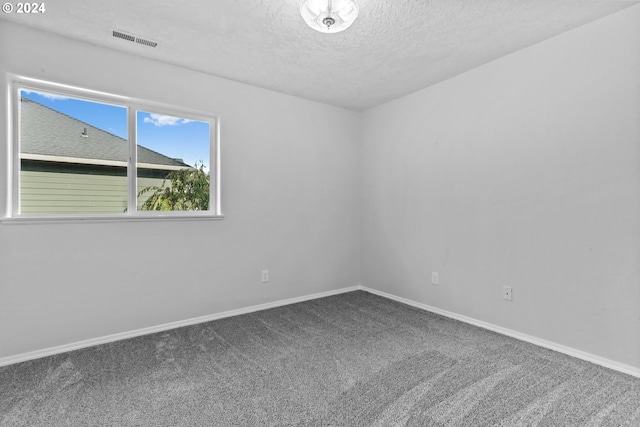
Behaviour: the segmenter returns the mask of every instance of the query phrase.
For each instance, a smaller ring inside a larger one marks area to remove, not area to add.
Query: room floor
[[[121,341],[0,368],[0,426],[143,426],[282,426],[287,425],[326,426],[640,426],[640,379],[361,291],[357,291]]]

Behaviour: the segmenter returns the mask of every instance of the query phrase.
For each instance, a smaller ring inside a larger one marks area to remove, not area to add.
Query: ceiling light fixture
[[[355,0],[304,0],[301,5],[300,12],[305,21],[311,28],[324,33],[334,33],[342,31],[348,28],[358,16],[359,10],[358,6]]]

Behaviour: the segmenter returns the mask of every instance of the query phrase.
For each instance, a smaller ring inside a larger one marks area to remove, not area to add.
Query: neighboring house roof
[[[129,143],[124,139],[45,106],[27,98],[21,98],[21,114],[20,157],[25,159],[94,164],[117,166],[127,166]],[[138,166],[156,169],[181,169],[192,167],[177,159],[172,159],[138,144],[137,156]]]

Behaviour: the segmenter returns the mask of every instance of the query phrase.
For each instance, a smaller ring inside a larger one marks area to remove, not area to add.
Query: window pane
[[[137,209],[142,210],[190,211],[205,211],[210,209],[210,181],[209,177],[210,145],[210,126],[208,122],[141,111],[137,111],[136,118],[137,157]]]
[[[19,190],[19,214],[90,214],[123,213],[127,208],[127,165],[128,157],[127,126],[127,109],[121,106],[111,105],[43,92],[20,89]]]

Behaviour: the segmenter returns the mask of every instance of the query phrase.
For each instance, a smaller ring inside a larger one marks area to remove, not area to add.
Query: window
[[[14,139],[12,157],[12,181],[8,214],[11,218],[68,219],[114,219],[168,217],[220,217],[219,166],[219,121],[215,116],[93,91],[16,77],[12,92],[12,132]]]

